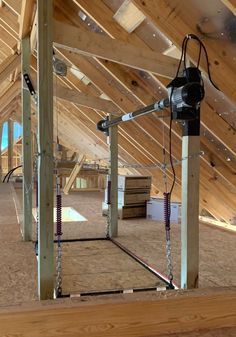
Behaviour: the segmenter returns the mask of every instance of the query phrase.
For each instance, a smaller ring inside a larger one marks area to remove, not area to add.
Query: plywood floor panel
[[[75,293],[88,292],[129,289],[138,288],[165,287],[165,283],[160,280],[154,275],[125,253],[111,242],[107,241],[92,241],[90,242],[82,242],[66,243],[65,250],[62,242],[62,284],[63,294],[71,294]]]

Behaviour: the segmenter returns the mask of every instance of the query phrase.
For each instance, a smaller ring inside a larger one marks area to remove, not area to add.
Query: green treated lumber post
[[[37,67],[38,73],[38,140],[39,148],[38,171],[38,183],[39,221],[38,259],[38,292],[40,300],[52,299],[54,294],[54,246],[53,242],[54,238],[53,219],[53,76],[52,61],[53,55],[52,34],[53,12],[53,0],[37,0],[38,29],[37,31],[38,37],[37,41],[38,51],[37,55],[38,59]]]
[[[22,53],[21,57],[22,71],[22,113],[23,135],[23,241],[32,241],[32,188],[33,190],[32,181],[32,171],[31,167],[32,163],[31,137],[31,96],[29,91],[24,82],[23,74],[29,74],[30,68],[30,40],[29,35],[22,40]]]

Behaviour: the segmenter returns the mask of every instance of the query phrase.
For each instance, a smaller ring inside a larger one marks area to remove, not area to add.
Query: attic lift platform
[[[182,209],[181,232],[181,288],[194,288],[198,287],[199,264],[199,163],[199,156],[195,155],[200,152],[200,103],[204,97],[204,89],[202,85],[202,80],[200,72],[198,68],[190,67],[185,69],[184,73],[182,77],[177,77],[168,85],[168,97],[144,108],[118,117],[99,121],[96,127],[101,131],[105,132],[109,137],[110,143],[110,157],[111,161],[110,184],[110,199],[109,218],[111,219],[109,235],[112,238],[116,237],[118,232],[117,221],[117,171],[118,153],[117,130],[117,125],[151,113],[170,107],[171,113],[171,120],[177,120],[182,122],[182,158],[187,158],[182,163]],[[172,285],[172,279],[170,284]]]

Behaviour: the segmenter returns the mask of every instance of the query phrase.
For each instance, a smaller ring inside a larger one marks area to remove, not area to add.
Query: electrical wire
[[[184,37],[181,48],[181,55],[176,73],[176,75],[173,81],[177,78],[179,74],[182,61],[183,59],[184,67],[185,72],[187,68],[186,63],[187,52],[188,44],[190,40],[194,40],[198,42],[199,46],[199,52],[197,62],[197,68],[199,68],[203,49],[205,56],[207,65],[207,69],[208,77],[210,82],[216,89],[220,91],[219,87],[216,85],[212,79],[210,69],[210,64],[208,54],[205,46],[203,43],[196,35],[192,34],[189,34]],[[170,189],[170,198],[176,182],[176,175],[173,163],[172,152],[172,127],[173,113],[172,98],[174,87],[172,87],[170,95],[170,113],[171,115],[169,129],[169,155],[171,167],[173,175],[173,180],[172,185]]]

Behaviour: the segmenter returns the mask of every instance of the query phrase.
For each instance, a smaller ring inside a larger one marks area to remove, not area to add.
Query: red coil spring
[[[38,208],[38,181],[39,180],[35,179],[35,186],[36,200],[36,208]]]
[[[166,239],[169,240],[170,238],[170,193],[168,192],[164,192],[164,220],[166,232]]]
[[[109,179],[107,182],[107,204],[110,205],[111,203],[111,182]]]
[[[61,236],[62,234],[62,198],[60,194],[58,195],[56,195],[56,231],[55,235],[57,236]]]

